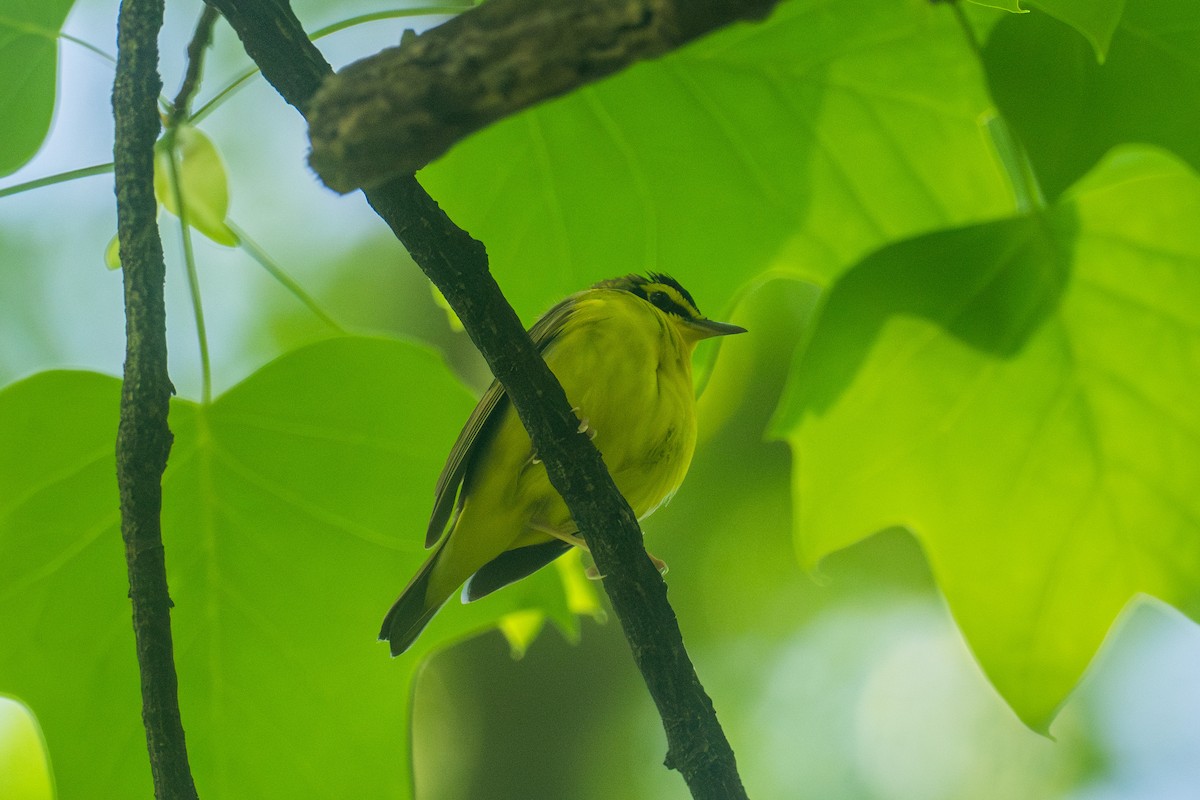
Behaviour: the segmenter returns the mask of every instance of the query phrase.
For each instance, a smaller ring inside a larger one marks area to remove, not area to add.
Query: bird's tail
[[[385,616],[379,636],[380,641],[389,641],[392,656],[398,656],[408,649],[449,597],[431,599],[427,596],[431,576],[442,550],[440,545],[410,582]]]

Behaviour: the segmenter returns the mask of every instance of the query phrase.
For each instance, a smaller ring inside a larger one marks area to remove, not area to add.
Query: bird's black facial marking
[[[674,299],[667,291],[661,290],[651,289],[646,296],[646,299],[653,305],[668,314],[673,314],[682,318],[689,319],[693,318],[693,313]]]
[[[609,288],[627,291],[645,300],[665,313],[690,320],[703,318],[689,292],[673,278],[662,273],[651,273],[645,276],[633,274],[596,283],[594,288]]]
[[[672,277],[663,273],[651,273],[647,276],[650,283],[655,283],[672,288],[677,291],[681,298],[695,313],[688,316],[701,316],[698,307],[690,293],[676,280]]]

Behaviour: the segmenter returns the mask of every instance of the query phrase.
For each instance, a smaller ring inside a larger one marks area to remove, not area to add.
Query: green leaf
[[[1103,63],[1125,7],[1126,0],[1030,0],[1031,4],[1069,25],[1085,37],[1092,47],[1098,62]]]
[[[179,198],[186,207],[188,223],[213,241],[226,246],[237,246],[239,239],[226,223],[229,199],[226,172],[218,151],[211,139],[197,128],[184,124],[160,138],[155,148],[154,186],[157,199],[168,211],[179,216]],[[177,192],[173,178],[177,173],[179,186]],[[171,163],[172,153],[175,159],[174,169]]]
[[[983,52],[988,81],[997,105],[1027,149],[1047,196],[1054,198],[1093,167],[1109,149],[1124,142],[1145,142],[1165,147],[1200,170],[1200,70],[1200,17],[1192,0],[1128,0],[1104,64],[1099,65],[1089,47],[1073,30],[1041,13],[1003,19],[995,28]]]
[[[12,173],[33,157],[48,133],[54,108],[57,78],[57,39],[61,28],[73,4],[73,0],[8,0],[0,12],[0,75],[4,76],[0,84],[0,118],[5,121],[0,127],[0,176]]]
[[[928,235],[880,250],[831,287],[776,422],[798,456],[794,480],[797,546],[806,565],[890,525],[906,525],[919,538],[960,627],[993,683],[1026,723],[1044,731],[1126,603],[1139,592],[1188,608],[1200,587],[1200,405],[1195,402],[1200,337],[1200,178],[1172,157],[1143,147],[1118,149],[1047,213]]]
[[[1011,198],[979,127],[979,117],[991,104],[981,87],[980,68],[949,9],[918,0],[793,0],[781,4],[767,23],[733,26],[680,51],[501,122],[468,139],[421,175],[450,216],[487,243],[494,271],[518,311],[528,320],[555,300],[605,276],[659,268],[680,277],[707,312],[717,317],[747,279],[775,267],[825,282],[874,247],[913,233],[1010,213]]]
[[[426,654],[519,610],[536,609],[562,622],[570,616],[552,569],[467,607],[453,603],[437,617],[413,650],[394,661],[375,639],[383,613],[426,555],[421,545],[436,474],[473,401],[429,353],[396,341],[343,338],[301,349],[263,368],[207,407],[176,399],[170,412],[175,441],[164,483],[163,521],[182,712],[197,784],[213,795],[259,797],[408,797],[407,718],[413,680]],[[42,373],[0,392],[0,426],[11,438],[0,457],[0,640],[22,645],[0,649],[0,688],[23,696],[42,719],[63,799],[92,797],[98,784],[113,797],[150,796],[118,517],[112,455],[120,384],[115,379],[88,373]]]
[[[104,257],[105,266],[110,270],[116,270],[120,269],[122,265],[120,260],[119,243],[119,234],[114,234],[105,248]]]
[[[509,643],[512,658],[518,660],[523,658],[532,642],[538,637],[544,625],[545,617],[542,613],[536,610],[524,610],[505,615],[500,619],[498,627]]]
[[[54,793],[44,741],[36,719],[27,707],[19,701],[0,695],[0,796],[10,800],[53,800]]]

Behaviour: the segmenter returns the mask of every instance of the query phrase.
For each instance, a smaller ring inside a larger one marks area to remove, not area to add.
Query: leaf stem
[[[241,87],[252,78],[259,74],[260,70],[256,67],[247,70],[238,76],[192,114],[190,121],[194,124],[198,123],[220,105],[226,97]]]
[[[1000,161],[1009,180],[1017,209],[1021,213],[1025,214],[1043,210],[1046,206],[1046,199],[1027,151],[1012,131],[1005,118],[997,112],[985,116],[984,124]]]
[[[329,25],[314,31],[309,38],[313,41],[343,30],[363,24],[390,19],[459,14],[474,6],[446,4],[374,12],[355,16]],[[213,111],[231,94],[261,72],[256,65],[240,74],[214,96],[206,102],[192,115],[191,119],[195,124]]]
[[[116,61],[114,57],[97,46],[87,41],[66,33],[59,32],[58,37],[65,41],[70,42],[87,50],[100,57],[111,64],[115,65]]]
[[[176,206],[180,227],[180,235],[197,333],[201,365],[202,391],[202,403],[206,406],[210,404],[212,399],[212,381],[209,348],[199,280],[192,243],[186,203],[180,183],[180,172],[175,144],[177,128],[169,128],[163,138],[162,145],[168,155],[171,188]]]
[[[210,354],[200,286],[189,224],[188,211],[182,189],[176,139],[179,126],[187,120],[187,109],[199,83],[205,50],[211,40],[213,28],[219,15],[215,9],[206,5],[203,9],[187,49],[187,67],[180,89],[167,115],[167,129],[160,144],[168,157],[167,161],[170,174],[170,183],[180,225],[180,235],[197,333],[201,365],[202,403],[207,407],[212,401],[212,379]]]
[[[463,12],[473,7],[472,5],[454,4],[446,4],[400,9],[395,9],[364,14],[349,18],[318,29],[311,34],[311,39],[314,41],[332,34],[361,24],[389,19],[444,15],[455,15]]]
[[[983,118],[983,124],[1010,184],[1017,210],[1022,213],[1031,213],[1045,208],[1046,201],[1033,165],[1028,153],[999,110],[994,109]],[[981,70],[986,73],[983,51],[968,20],[959,0],[949,0],[948,4],[963,33],[965,39],[975,56]]]
[[[111,173],[115,164],[111,163],[101,164],[75,169],[7,187],[0,188],[0,197],[18,194],[27,191],[76,179]]]
[[[38,36],[53,41],[60,39],[73,43],[99,56],[112,65],[117,64],[117,59],[97,46],[77,37],[52,29],[24,21],[0,15],[0,26],[9,28],[24,34]]]
[[[346,333],[345,329],[334,319],[320,307],[316,300],[273,259],[239,227],[230,220],[226,220],[226,225],[239,239],[241,248],[290,293],[324,323],[339,333]]]

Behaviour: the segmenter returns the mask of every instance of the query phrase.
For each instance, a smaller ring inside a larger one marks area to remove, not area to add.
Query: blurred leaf
[[[226,172],[217,149],[211,139],[197,128],[183,124],[159,140],[155,148],[154,186],[157,199],[171,213],[179,216],[179,206],[173,180],[171,160],[173,142],[179,181],[178,193],[187,209],[188,223],[213,241],[229,247],[238,245],[238,237],[225,223],[228,207],[228,190]]]
[[[573,548],[553,563],[559,574],[566,595],[567,607],[573,616],[588,616],[600,622],[607,620],[607,613],[601,601],[597,582],[587,579],[582,562],[582,551],[577,548]],[[568,634],[568,639],[574,641],[578,639],[578,627],[563,631]]]
[[[59,32],[73,5],[73,0],[7,0],[0,12],[0,75],[4,76],[0,84],[0,118],[5,122],[0,127],[0,177],[16,171],[38,151],[49,130],[55,103],[57,76],[57,53]]]
[[[435,304],[444,311],[450,328],[456,332],[463,332],[465,329],[460,319],[436,285],[430,283],[429,288]]]
[[[1104,63],[1114,33],[1120,20],[1127,0],[1031,0],[1031,4],[1069,25],[1086,38],[1093,48],[1098,62]]]
[[[37,720],[29,709],[20,701],[0,695],[0,796],[8,800],[53,800],[54,794],[44,742]]]
[[[1194,0],[1128,0],[1103,66],[1099,64],[1088,46],[1072,29],[1040,13],[1000,20],[983,51],[989,86],[998,106],[1028,150],[1046,195],[1054,198],[1094,166],[1110,148],[1124,142],[1148,142],[1169,149],[1200,170],[1200,60],[1193,55],[1200,51],[1200,18]]]
[[[477,603],[443,610],[412,651],[393,661],[375,638],[382,614],[425,556],[421,546],[435,476],[472,401],[429,353],[393,340],[333,339],[290,354],[259,371],[206,407],[175,399],[170,416],[176,441],[164,481],[164,526],[183,719],[198,785],[215,795],[258,797],[408,797],[407,718],[412,682],[426,654],[521,609],[539,608],[561,620],[568,615],[556,575],[548,570]],[[41,373],[0,392],[0,427],[11,438],[0,459],[0,640],[22,645],[0,649],[0,686],[25,698],[43,721],[63,799],[92,796],[99,785],[114,797],[150,795],[112,463],[119,381],[91,373]]]
[[[921,540],[956,619],[992,682],[1028,725],[1044,731],[1096,651],[1117,613],[1139,591],[1185,607],[1200,587],[1200,406],[1195,402],[1200,338],[1200,178],[1158,150],[1127,148],[1116,151],[1046,214],[937,233],[889,247],[867,258],[831,288],[780,412],[779,425],[799,457],[794,479],[797,547],[810,567],[826,554],[893,524],[906,524]]]
[[[114,234],[105,248],[104,257],[105,266],[110,270],[116,270],[121,269],[121,265],[119,249],[119,234]]]
[[[486,242],[494,271],[510,299],[527,321],[563,296],[606,276],[659,268],[683,280],[707,312],[718,317],[746,281],[774,264],[823,283],[873,247],[917,232],[1009,214],[1012,202],[977,122],[991,103],[982,90],[980,68],[949,9],[920,0],[789,0],[765,23],[732,27],[658,60],[638,65],[596,85],[517,115],[473,136],[422,173],[422,179],[452,218]]]
[[[509,644],[512,658],[517,659],[523,658],[532,642],[536,639],[544,626],[545,615],[535,610],[523,610],[504,615],[499,621],[499,629]]]

